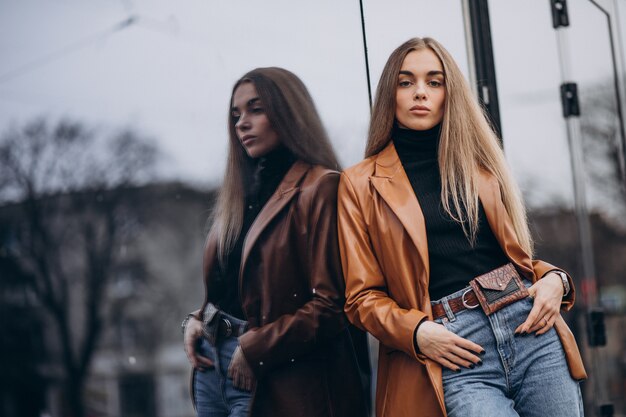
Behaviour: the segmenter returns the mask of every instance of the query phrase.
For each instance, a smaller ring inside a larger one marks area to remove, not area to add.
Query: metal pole
[[[581,248],[582,253],[584,301],[587,312],[586,316],[590,351],[592,359],[593,375],[591,382],[593,386],[594,394],[593,398],[594,412],[598,412],[603,417],[612,417],[612,406],[607,400],[605,371],[604,362],[600,356],[599,347],[606,344],[602,310],[594,307],[599,305],[597,291],[592,236],[586,197],[585,181],[586,177],[583,156],[580,122],[580,110],[576,83],[573,82],[570,72],[571,66],[567,33],[569,22],[566,0],[550,0],[554,27],[556,31],[561,75],[561,96],[563,108],[563,113],[566,123],[573,182],[575,210]]]
[[[582,138],[580,124],[580,111],[578,103],[577,88],[572,91],[562,88],[562,95],[570,155],[573,182],[575,211],[581,245],[584,280],[595,281],[596,274],[595,269],[589,213],[587,205],[585,181],[586,177],[582,149]],[[561,26],[556,29],[562,86],[570,86],[575,85],[570,74],[571,62],[569,54],[570,50],[566,31],[566,27]],[[587,291],[585,301],[587,307],[594,305],[598,302],[593,291]],[[567,104],[571,102],[574,109],[566,109]],[[587,282],[588,286],[592,282]]]
[[[589,0],[593,5],[604,14],[607,20],[607,25],[609,29],[609,37],[611,50],[616,98],[616,110],[618,118],[619,130],[615,138],[617,149],[617,156],[620,174],[621,186],[626,188],[626,128],[624,125],[624,111],[626,108],[626,91],[625,68],[622,39],[619,28],[618,11],[617,0]]]
[[[491,33],[488,0],[470,0],[462,2],[466,33],[471,39],[467,39],[468,53],[473,53],[473,58],[469,61],[473,66],[478,98],[488,115],[493,128],[499,138],[502,138],[502,129],[500,117],[498,95]]]

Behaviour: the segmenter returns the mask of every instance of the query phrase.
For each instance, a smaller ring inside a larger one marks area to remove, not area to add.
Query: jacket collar
[[[425,268],[426,276],[429,276],[428,248],[426,236],[425,222],[421,208],[392,141],[375,157],[375,170],[370,182],[400,220],[418,251]],[[501,198],[500,189],[496,180],[488,171],[481,170],[477,179],[478,194],[486,215],[488,223],[501,247],[507,256],[520,270],[526,277],[530,278],[534,276],[531,258],[520,246],[511,220]]]
[[[244,241],[240,270],[240,276],[242,275],[247,260],[253,247],[264,230],[275,217],[298,193],[300,182],[311,167],[311,165],[302,161],[297,160],[287,172],[274,193],[263,207],[252,224]]]
[[[425,267],[427,276],[429,275],[428,249],[427,244],[425,222],[422,211],[410,182],[402,166],[394,145],[391,141],[375,158],[375,171],[370,180],[377,191],[399,219],[413,242]]]

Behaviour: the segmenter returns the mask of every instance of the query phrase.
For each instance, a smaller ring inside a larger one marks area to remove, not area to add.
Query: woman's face
[[[431,50],[427,48],[409,52],[403,61],[398,78],[396,93],[396,107],[395,116],[400,127],[416,130],[428,130],[442,121],[444,113],[446,92],[444,74],[442,65],[436,54]]]
[[[258,96],[256,88],[252,82],[244,82],[237,87],[233,96],[233,104],[231,110],[231,116],[235,124],[235,129],[237,136],[248,155],[252,158],[258,158],[266,155],[277,147],[280,143],[277,133],[273,129],[265,112],[264,105]]]

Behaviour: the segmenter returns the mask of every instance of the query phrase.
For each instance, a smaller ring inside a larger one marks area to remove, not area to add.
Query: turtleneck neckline
[[[275,149],[271,151],[267,154],[257,159],[257,168],[256,170],[258,176],[265,177],[272,176],[276,174],[284,174],[293,164],[296,158],[290,150],[284,146],[280,145]]]
[[[392,139],[398,153],[414,156],[425,157],[437,157],[441,128],[441,123],[429,129],[425,130],[415,130],[402,128],[395,124],[392,134]]]

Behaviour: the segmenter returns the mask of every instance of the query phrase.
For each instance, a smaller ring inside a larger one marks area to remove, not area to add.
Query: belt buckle
[[[233,326],[229,319],[222,317],[221,319],[224,323],[226,326],[226,328],[224,337],[228,338],[229,337],[232,335]]]
[[[473,290],[473,288],[469,288],[462,294],[461,299],[463,306],[467,309],[472,309],[476,308],[481,304],[479,303],[477,304],[472,306],[468,305],[465,299],[465,295],[471,291]]]

